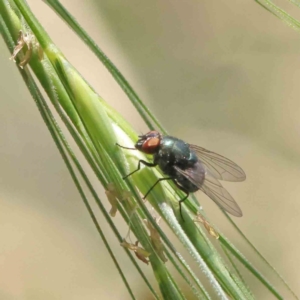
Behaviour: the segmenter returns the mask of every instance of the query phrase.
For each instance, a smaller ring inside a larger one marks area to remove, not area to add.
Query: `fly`
[[[189,194],[200,190],[213,200],[217,205],[227,212],[237,217],[241,217],[242,213],[241,209],[232,197],[218,180],[237,182],[246,180],[246,176],[243,170],[236,164],[230,160],[220,155],[195,145],[189,144],[180,139],[170,136],[164,136],[156,131],[151,131],[144,135],[141,135],[133,148],[124,147],[116,144],[122,148],[132,150],[138,150],[142,152],[153,156],[153,162],[151,163],[143,160],[139,160],[137,169],[125,176],[123,180],[140,170],[141,164],[151,167],[159,167],[166,176],[157,180],[144,196],[145,199],[151,191],[160,181],[167,180],[172,180],[178,188],[186,194],[179,202],[180,213],[182,218],[181,203],[188,198]]]

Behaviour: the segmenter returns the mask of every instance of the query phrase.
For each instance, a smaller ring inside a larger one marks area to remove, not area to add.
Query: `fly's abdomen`
[[[205,180],[206,172],[206,170],[203,164],[199,161],[198,161],[191,167],[187,169],[183,170],[176,169],[177,173],[175,179],[178,184],[183,187],[186,191],[191,192],[195,192],[201,188]]]
[[[199,190],[199,187],[195,185],[188,179],[182,175],[178,175],[177,177],[176,175],[176,179],[174,179],[185,191],[193,193]]]

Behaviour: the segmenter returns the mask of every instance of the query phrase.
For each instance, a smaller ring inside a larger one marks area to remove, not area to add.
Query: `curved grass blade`
[[[44,120],[45,124],[46,124],[59,151],[66,165],[77,188],[90,215],[102,240],[104,243],[123,281],[132,299],[136,299],[135,298],[132,291],[120,266],[119,265],[117,260],[113,253],[113,252],[108,243],[103,232],[100,227],[94,214],[89,204],[81,186],[77,178],[69,160],[61,143],[59,139],[57,131],[54,126],[53,121],[46,114],[43,107],[40,104],[41,99],[42,95],[38,91],[38,89],[26,68],[25,70],[21,72],[22,76],[30,91],[38,106],[40,112]]]
[[[267,288],[277,299],[282,300],[284,299],[275,288],[275,287],[271,285],[267,279],[255,268],[254,267],[238,250],[234,248],[232,244],[231,244],[221,235],[220,234],[219,240],[230,252],[232,254],[253,274],[261,283],[267,287]]]
[[[76,20],[65,8],[59,1],[55,0],[42,0],[47,4],[73,29],[82,40],[86,44],[105,66],[115,79],[126,94],[142,117],[149,128],[153,130],[158,129],[162,132],[166,133],[158,121],[150,111],[148,107],[144,104],[129,83],[122,74],[108,57],[99,47],[95,42],[85,31],[79,24]]]

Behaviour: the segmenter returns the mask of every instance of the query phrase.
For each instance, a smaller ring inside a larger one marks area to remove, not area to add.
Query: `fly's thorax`
[[[174,155],[175,165],[181,168],[181,169],[185,169],[193,167],[197,162],[198,158],[194,151],[191,150],[189,144],[181,140],[177,139],[174,143],[173,150]]]
[[[184,169],[191,167],[198,161],[196,154],[191,150],[188,144],[181,140],[170,136],[166,136],[161,139],[159,150],[154,156],[154,162],[158,164],[162,171],[166,174],[171,176],[175,176],[177,174],[174,170],[174,165]]]

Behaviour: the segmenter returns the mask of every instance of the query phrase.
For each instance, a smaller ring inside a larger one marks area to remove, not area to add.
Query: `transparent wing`
[[[217,204],[226,211],[231,214],[237,217],[241,217],[243,215],[242,212],[240,208],[233,198],[229,193],[221,184],[218,180],[212,177],[208,178],[207,176],[204,182],[204,183],[200,189]]]
[[[244,181],[246,178],[245,172],[238,165],[232,161],[216,153],[209,151],[204,148],[194,145],[190,145],[190,147],[197,155],[200,160],[207,168],[210,175],[217,179],[227,181],[232,181],[236,182],[240,181]]]
[[[206,174],[204,179],[203,176],[203,172],[200,171],[204,169],[201,163],[197,163],[194,168],[191,168],[183,170],[175,166],[175,168],[180,174],[184,176],[188,179],[209,197],[219,206],[226,211],[231,214],[235,216],[240,217],[243,215],[241,209],[232,197],[227,191],[221,184],[218,180],[213,177]]]

